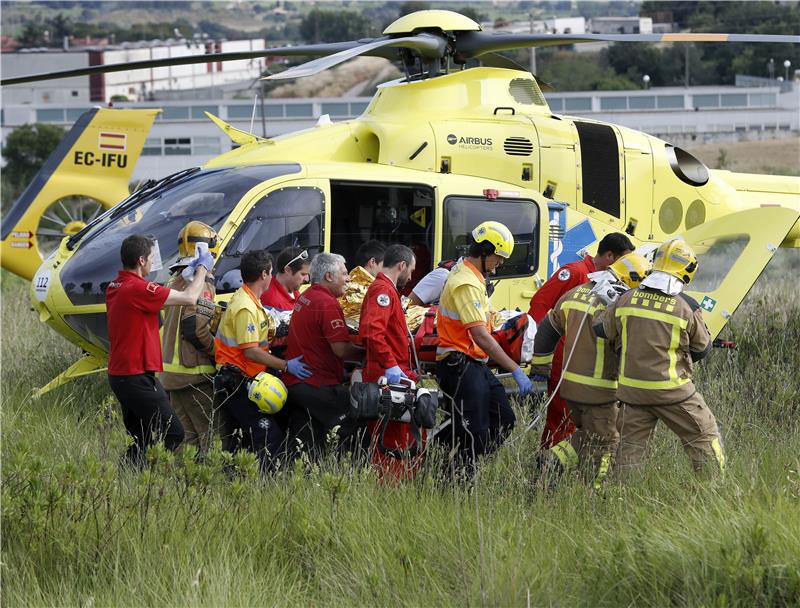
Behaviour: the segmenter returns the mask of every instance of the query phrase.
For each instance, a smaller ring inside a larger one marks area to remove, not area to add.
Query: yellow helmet
[[[506,259],[510,258],[514,247],[514,239],[512,233],[504,224],[494,221],[485,221],[477,226],[472,232],[472,237],[476,243],[487,242],[494,246],[494,253]]]
[[[209,250],[216,259],[218,252],[218,240],[216,231],[205,223],[198,221],[189,221],[180,232],[178,237],[179,253],[182,258],[191,257],[195,255],[195,244],[199,242],[204,242],[208,244]]]
[[[630,288],[636,288],[650,271],[650,263],[645,257],[639,254],[632,252],[621,257],[608,267],[618,279],[624,283]]]
[[[250,383],[248,389],[248,396],[251,401],[254,402],[261,411],[268,414],[274,414],[281,410],[286,402],[288,394],[287,389],[281,380],[277,377],[266,372],[260,372]]]
[[[698,265],[697,257],[692,249],[685,241],[678,239],[674,239],[664,243],[656,250],[652,270],[664,272],[677,278],[687,285],[692,279],[697,271]]]

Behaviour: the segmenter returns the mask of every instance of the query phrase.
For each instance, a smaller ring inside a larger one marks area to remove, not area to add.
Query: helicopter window
[[[354,257],[357,250],[363,243],[375,239],[387,244],[399,243],[408,245],[414,252],[417,259],[415,271],[406,289],[408,291],[433,267],[434,227],[434,192],[430,186],[413,184],[396,184],[357,182],[331,182],[331,251],[343,255],[351,268],[355,266]]]
[[[284,247],[295,246],[307,249],[311,257],[323,249],[324,241],[324,195],[319,189],[311,187],[290,187],[272,191],[255,204],[242,225],[227,245],[215,267],[217,293],[226,293],[234,291],[240,285],[241,277],[239,270],[241,255],[248,251],[256,249],[266,249],[275,257]]]
[[[621,218],[620,200],[619,150],[614,129],[606,125],[576,121],[575,125],[577,129],[580,141],[583,203],[617,218]]]
[[[538,208],[532,201],[516,199],[498,199],[490,200],[485,198],[453,196],[446,199],[444,209],[444,227],[442,245],[442,259],[456,259],[466,253],[467,243],[467,235],[472,229],[483,221],[492,220],[503,223],[511,229],[515,240],[515,245],[512,255],[497,271],[496,277],[529,276],[536,271],[538,263],[538,225],[539,215]]]
[[[147,279],[163,283],[168,279],[168,267],[178,259],[177,233],[188,221],[199,220],[219,230],[234,207],[251,188],[277,176],[299,172],[299,165],[293,164],[262,165],[198,171],[148,195],[126,208],[124,213],[107,212],[99,221],[78,243],[78,249],[73,257],[65,264],[61,274],[61,282],[70,301],[76,305],[104,303],[104,287],[117,273],[121,266],[118,253],[121,242],[131,234],[149,234],[158,239],[164,269],[150,275]],[[185,201],[194,201],[199,205],[195,207]]]

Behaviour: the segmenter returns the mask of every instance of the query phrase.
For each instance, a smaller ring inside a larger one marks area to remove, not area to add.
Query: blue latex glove
[[[199,260],[195,258],[182,270],[181,275],[184,280],[188,282],[192,281],[196,272],[196,268]]]
[[[206,249],[199,254],[197,260],[197,266],[204,266],[208,272],[211,272],[214,264],[214,258],[212,254]]]
[[[293,359],[287,360],[287,371],[300,379],[307,379],[313,375],[307,366],[303,362],[302,364],[303,354]]]
[[[517,383],[519,387],[520,395],[525,395],[531,392],[533,386],[531,381],[525,373],[521,368],[517,368],[512,374],[513,378]]]
[[[395,384],[399,383],[402,378],[408,378],[402,371],[399,366],[393,366],[393,367],[386,369],[384,375],[390,384]]]

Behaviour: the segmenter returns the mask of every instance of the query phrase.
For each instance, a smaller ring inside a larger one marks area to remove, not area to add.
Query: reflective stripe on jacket
[[[233,295],[219,325],[215,339],[215,356],[217,368],[227,363],[236,366],[248,376],[253,377],[266,369],[265,365],[246,358],[243,353],[247,348],[258,347],[265,351],[269,350],[269,336],[274,327],[273,319],[266,311],[259,300],[246,285],[242,285]]]
[[[710,333],[703,319],[701,309],[695,300],[684,294],[670,296],[651,288],[640,288],[624,293],[603,316],[602,329],[614,348],[620,350],[619,387],[616,395],[620,401],[635,405],[664,405],[680,403],[695,393],[692,361],[702,359],[711,349]]]
[[[570,290],[559,300],[543,322],[548,322],[558,334],[565,337],[563,381],[560,390],[562,398],[578,403],[597,405],[610,403],[616,400],[618,360],[608,341],[597,336],[592,327],[596,318],[606,309],[605,305],[594,298],[589,292],[594,284],[590,282]],[[554,351],[557,342],[552,338],[547,341],[553,344],[544,344],[547,333],[543,331],[543,337],[540,341],[538,331],[534,349],[535,355],[541,356]]]
[[[195,305],[165,307],[162,331],[162,343],[163,371],[160,375],[160,381],[166,390],[177,390],[209,380],[216,370],[214,363],[214,338],[209,328],[216,308],[214,302],[215,292],[213,276],[208,275],[202,296]],[[171,277],[166,286],[172,289],[182,291],[188,285],[178,272]]]

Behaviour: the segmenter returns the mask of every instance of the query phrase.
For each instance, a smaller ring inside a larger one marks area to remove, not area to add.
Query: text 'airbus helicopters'
[[[406,77],[382,85],[362,116],[349,122],[327,124],[273,139],[261,139],[210,116],[240,147],[197,167],[148,184],[62,241],[33,275],[32,294],[40,318],[88,354],[46,387],[104,368],[108,345],[103,290],[119,270],[118,245],[132,232],[157,237],[165,269],[178,258],[178,232],[190,219],[203,221],[219,231],[220,255],[213,270],[221,297],[235,289],[240,256],[250,249],[265,248],[274,253],[289,245],[351,256],[368,239],[406,243],[417,253],[417,272],[412,284],[440,260],[458,257],[467,232],[483,220],[497,220],[514,229],[514,255],[499,269],[492,301],[495,308],[525,309],[538,284],[561,266],[588,250],[608,232],[623,231],[642,247],[681,234],[698,251],[701,267],[691,286],[715,337],[721,330],[779,246],[800,248],[800,178],[711,171],[687,152],[641,132],[596,121],[552,113],[534,76],[496,52],[518,48],[600,41],[689,42],[800,42],[800,36],[697,34],[633,35],[543,35],[487,34],[473,20],[453,12],[430,9],[395,20],[377,39],[99,66],[5,80],[3,85],[104,72],[277,55],[321,55],[317,59],[268,78],[277,79],[308,76],[359,55],[400,57]],[[152,122],[154,110],[94,110],[84,116],[80,132],[68,137],[7,217],[3,229],[3,265],[29,277],[40,261],[37,247],[11,249],[13,233],[35,233],[35,220],[51,202],[43,191],[95,195],[80,189],[76,159],[102,158],[102,143],[123,130],[125,121]],[[130,168],[102,162],[93,169],[103,177],[98,183],[121,184]],[[125,137],[137,156],[147,131]],[[149,278],[164,283],[167,269]],[[477,58],[483,67],[465,67]]]

